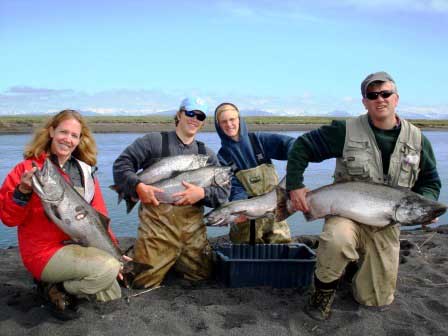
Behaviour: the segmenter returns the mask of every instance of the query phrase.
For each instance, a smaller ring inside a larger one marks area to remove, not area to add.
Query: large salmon
[[[170,178],[186,171],[194,170],[199,168],[208,166],[208,156],[200,154],[189,154],[185,155],[178,155],[157,159],[148,167],[142,171],[138,172],[137,175],[140,181],[146,184],[151,185],[162,180]],[[126,202],[127,214],[131,211],[138,201],[139,200],[132,199],[124,190],[120,190],[115,184],[109,187],[118,193],[118,202],[119,204],[123,198]]]
[[[175,176],[152,184],[154,186],[163,190],[163,192],[156,192],[155,196],[160,203],[174,203],[180,198],[173,197],[173,194],[185,190],[185,187],[182,182],[187,182],[203,188],[211,186],[219,186],[223,187],[231,182],[230,180],[232,173],[231,167],[219,166],[209,166],[187,171],[186,171]]]
[[[396,188],[381,184],[377,184],[365,182],[342,182],[324,186],[306,193],[306,198],[310,211],[304,214],[307,220],[313,220],[331,215],[335,215],[351,219],[357,222],[373,226],[381,227],[397,223],[406,226],[425,224],[442,215],[447,210],[447,206],[439,202],[428,199],[416,193],[404,188]]]
[[[53,163],[47,157],[41,170],[37,169],[32,178],[33,189],[40,198],[46,214],[52,222],[53,222],[75,242],[83,246],[95,247],[107,252],[116,259],[122,262],[122,254],[120,250],[112,240],[108,232],[109,219],[94,209],[65,179]]]
[[[242,215],[246,216],[248,219],[269,218],[273,219],[278,222],[283,220],[290,216],[294,211],[291,207],[285,188],[285,179],[283,178],[276,188],[262,195],[242,200],[238,200],[226,203],[208,213],[205,218],[208,226],[225,226],[234,223],[235,219]]]

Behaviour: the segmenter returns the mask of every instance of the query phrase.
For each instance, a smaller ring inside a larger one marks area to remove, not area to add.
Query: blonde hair
[[[97,146],[92,134],[85,120],[78,111],[66,109],[60,112],[48,119],[43,127],[35,131],[32,141],[27,144],[24,151],[24,159],[33,158],[38,158],[43,153],[50,153],[52,139],[50,136],[50,128],[55,129],[62,122],[66,120],[73,119],[77,120],[81,126],[81,131],[80,142],[72,154],[76,158],[92,166],[96,165],[97,161],[96,157],[97,155]]]
[[[182,109],[179,109],[176,113],[174,117],[175,125],[177,128],[177,124],[178,126],[180,120],[180,116],[179,115],[185,111],[185,110],[181,108]]]
[[[215,114],[216,120],[219,124],[219,118],[222,113],[226,111],[236,111],[238,115],[238,118],[240,115],[239,110],[236,105],[226,102],[224,103],[219,104],[215,110]]]

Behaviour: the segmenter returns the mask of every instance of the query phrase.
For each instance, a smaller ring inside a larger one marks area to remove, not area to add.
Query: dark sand
[[[348,284],[342,284],[335,300],[333,318],[326,322],[316,322],[302,312],[308,293],[298,289],[246,288],[227,288],[213,281],[192,284],[173,275],[169,276],[162,287],[128,300],[122,299],[105,304],[83,304],[80,309],[82,314],[80,319],[62,323],[51,316],[34,290],[31,278],[22,265],[16,248],[0,250],[0,259],[4,269],[0,274],[0,335],[149,335],[276,335],[448,335],[448,226],[444,225],[434,230],[403,232],[400,268],[395,302],[385,311],[363,307],[354,302]],[[317,241],[315,236],[299,238],[311,246]],[[134,238],[122,238],[119,243],[124,247],[131,245]],[[140,291],[123,290],[124,297]],[[220,238],[212,243],[222,242],[226,238]]]

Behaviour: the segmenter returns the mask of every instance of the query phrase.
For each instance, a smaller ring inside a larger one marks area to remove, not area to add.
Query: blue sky
[[[211,109],[223,101],[232,101],[242,109],[259,109],[278,113],[323,115],[336,110],[357,114],[362,113],[359,84],[368,73],[381,70],[389,72],[396,80],[400,95],[399,111],[417,113],[448,119],[448,38],[448,0],[378,0],[369,2],[350,0],[328,1],[199,1],[87,0],[0,0],[0,114],[49,112],[69,108],[109,113],[124,112],[138,114],[177,109],[180,99],[189,94],[201,95],[209,104]]]

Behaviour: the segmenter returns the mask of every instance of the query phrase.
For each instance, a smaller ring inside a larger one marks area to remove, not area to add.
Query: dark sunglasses
[[[384,99],[386,99],[390,97],[390,96],[396,92],[388,90],[382,90],[384,91],[376,92],[367,92],[366,94],[366,98],[370,100],[375,100],[380,96]]]
[[[196,117],[196,119],[200,121],[204,121],[206,119],[206,115],[202,112],[188,111],[184,110],[185,115],[191,118]]]

